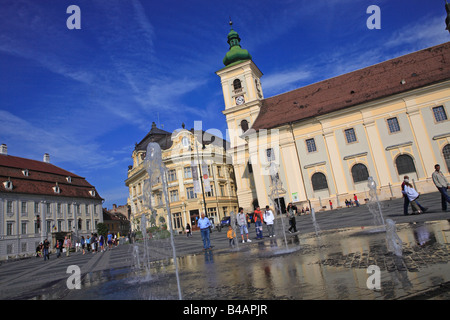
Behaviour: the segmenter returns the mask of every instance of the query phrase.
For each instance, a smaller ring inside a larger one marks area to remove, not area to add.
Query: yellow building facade
[[[185,231],[188,222],[194,231],[198,229],[196,221],[204,211],[214,225],[219,224],[221,219],[232,212],[237,212],[238,206],[233,168],[226,152],[227,142],[213,135],[200,131],[180,129],[170,133],[160,129],[153,123],[152,129],[149,133],[135,148],[132,155],[134,165],[129,167],[127,179],[125,183],[129,188],[128,204],[131,209],[131,217],[132,230],[139,230],[141,216],[146,213],[150,218],[152,213],[147,201],[151,201],[151,207],[156,213],[155,225],[160,226],[168,222],[167,206],[164,200],[163,187],[160,179],[152,185],[150,200],[144,196],[144,181],[150,177],[144,165],[148,142],[156,142],[161,146],[163,163],[167,170],[167,188],[172,219],[172,226],[175,231],[181,233]],[[195,193],[192,165],[200,172],[202,177],[207,174],[207,180],[201,180],[209,184],[209,190],[204,184],[199,186],[203,192]],[[198,164],[203,162],[206,173],[202,171],[202,166]]]
[[[334,208],[345,206],[345,200],[353,199],[355,194],[361,203],[369,197],[368,177],[373,177],[378,187],[377,192],[381,200],[401,197],[401,185],[404,175],[408,175],[420,193],[437,191],[431,179],[435,164],[440,164],[445,175],[449,178],[450,164],[450,42],[410,54],[269,98],[264,98],[261,86],[262,73],[257,67],[249,54],[241,51],[240,38],[232,28],[228,36],[230,50],[224,60],[225,67],[215,73],[220,76],[225,106],[224,112],[231,138],[229,153],[235,169],[239,205],[250,211],[257,204],[261,206],[279,204],[283,208],[291,201],[299,207],[313,207],[316,211],[330,208],[330,200]],[[276,181],[270,170],[270,165],[277,170]],[[281,183],[274,194],[274,181]]]

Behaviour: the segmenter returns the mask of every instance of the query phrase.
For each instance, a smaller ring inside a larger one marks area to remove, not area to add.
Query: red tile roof
[[[255,130],[272,128],[350,107],[367,102],[401,93],[450,79],[450,41],[443,44],[409,54],[362,69],[326,80],[272,97],[264,99],[258,116],[252,127]]]
[[[7,155],[0,155],[0,192],[11,193],[24,194],[47,195],[64,197],[85,198],[99,200],[103,200],[93,186],[82,177],[49,163]],[[13,190],[7,190],[2,182],[10,180],[13,185]],[[57,182],[60,189],[60,193],[55,193],[53,189]],[[22,170],[28,169],[28,176],[24,176]],[[95,196],[91,196],[89,191],[95,190]],[[71,177],[71,182],[68,182],[67,177]]]

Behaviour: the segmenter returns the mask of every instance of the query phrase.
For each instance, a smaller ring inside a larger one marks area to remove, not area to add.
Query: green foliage
[[[109,231],[109,230],[106,224],[102,223],[98,223],[97,226],[97,231],[99,235],[102,235],[106,237]]]

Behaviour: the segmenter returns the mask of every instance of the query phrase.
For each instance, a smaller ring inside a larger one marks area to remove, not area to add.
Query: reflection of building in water
[[[257,201],[261,207],[270,203],[270,176],[266,169],[268,162],[275,162],[280,168],[278,174],[285,190],[276,201],[282,205],[293,201],[299,208],[309,205],[308,199],[317,212],[330,200],[337,206],[343,206],[346,199],[353,199],[355,193],[363,203],[366,195],[368,177],[372,176],[377,183],[380,200],[402,196],[400,186],[405,174],[415,181],[416,188],[423,193],[437,191],[430,179],[435,163],[441,163],[447,174],[450,170],[450,133],[448,129],[450,113],[450,65],[445,57],[450,56],[450,42],[412,53],[271,97],[265,98],[262,89],[263,84],[262,74],[247,51],[241,48],[239,35],[232,28],[228,36],[229,50],[224,60],[225,67],[215,73],[220,77],[225,106],[224,111],[230,135],[230,151],[237,179],[237,194],[240,207],[251,208]]]
[[[233,167],[226,153],[227,142],[218,137],[206,132],[192,130],[187,130],[183,128],[170,133],[158,128],[154,122],[150,131],[136,146],[132,154],[133,164],[128,170],[128,177],[125,182],[129,189],[128,204],[131,208],[132,226],[133,231],[139,226],[138,219],[144,213],[149,213],[149,209],[145,207],[144,190],[144,181],[148,178],[148,174],[143,164],[146,155],[147,147],[150,142],[158,143],[162,151],[162,160],[167,169],[168,192],[174,231],[182,232],[188,222],[194,231],[198,229],[196,225],[197,218],[206,210],[206,215],[217,225],[224,216],[229,216],[231,211],[237,212],[238,207]],[[159,180],[152,186],[151,199],[152,206],[156,211],[156,220],[150,222],[151,224],[162,225],[167,223],[167,215],[161,181]],[[196,169],[203,175],[207,174],[210,191],[205,190],[205,202],[200,188],[198,195],[195,191],[194,179],[195,175],[191,166],[194,160]],[[205,172],[197,165],[198,157],[206,163]]]

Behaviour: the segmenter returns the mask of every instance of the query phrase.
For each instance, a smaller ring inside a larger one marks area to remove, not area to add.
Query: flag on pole
[[[202,172],[203,184],[205,192],[211,192],[210,182],[209,180],[208,169],[208,165],[205,163],[203,163],[202,166]]]
[[[193,162],[191,165],[191,169],[193,181],[194,191],[196,194],[200,194],[201,192],[201,188],[199,179],[199,175],[197,165],[196,166]]]

